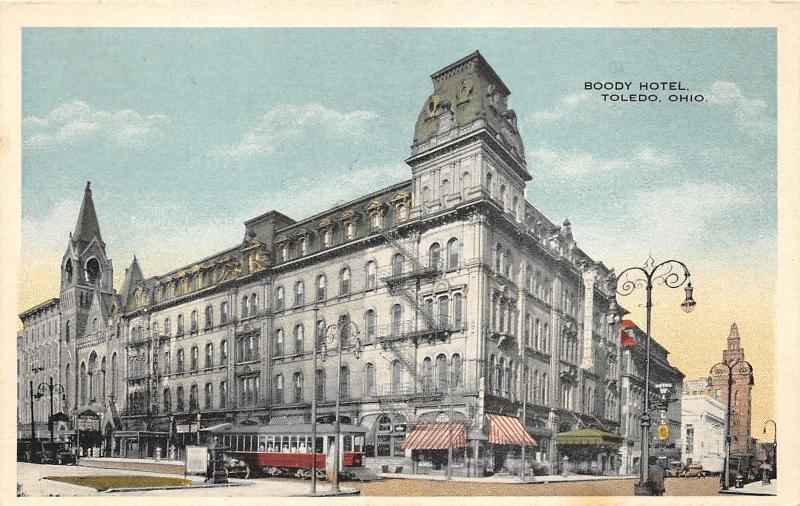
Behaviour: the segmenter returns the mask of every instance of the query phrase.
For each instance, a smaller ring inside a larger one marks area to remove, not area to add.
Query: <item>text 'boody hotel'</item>
[[[362,450],[369,468],[434,472],[448,464],[447,444],[452,445],[452,467],[468,475],[511,470],[519,462],[520,446],[510,435],[523,424],[536,443],[527,447],[528,457],[544,472],[556,472],[561,456],[555,434],[588,426],[619,436],[620,328],[607,323],[612,272],[576,247],[568,220],[558,227],[525,200],[527,169],[515,112],[507,106],[509,89],[477,51],[432,75],[434,91],[425,101],[415,127],[410,159],[411,179],[297,222],[275,210],[246,221],[242,243],[169,273],[146,278],[134,257],[119,291],[114,288],[112,264],[105,252],[89,185],[61,265],[61,296],[21,313],[25,328],[18,338],[21,383],[35,373],[37,383],[50,376],[66,390],[61,410],[71,418],[96,413],[100,423],[82,426],[79,445],[107,456],[154,455],[154,449],[191,443],[200,429],[227,422],[271,425],[309,422],[312,397],[317,399],[320,418],[331,419],[337,395],[341,402],[341,421],[365,428]],[[422,422],[462,427],[464,438],[435,435],[421,447],[405,441]],[[342,348],[341,367],[330,357],[313,368],[314,342],[330,351]],[[28,388],[19,388],[18,420],[30,422]],[[602,458],[603,472],[620,469],[616,449]],[[40,326],[53,339],[33,341]],[[43,413],[45,399],[35,399],[36,413]],[[42,362],[44,371],[30,372],[28,365]]]

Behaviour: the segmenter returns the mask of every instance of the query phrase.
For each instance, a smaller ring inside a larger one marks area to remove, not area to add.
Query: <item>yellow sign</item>
[[[666,424],[661,424],[658,428],[658,438],[661,440],[668,440],[670,436],[671,430],[670,432],[670,427]]]

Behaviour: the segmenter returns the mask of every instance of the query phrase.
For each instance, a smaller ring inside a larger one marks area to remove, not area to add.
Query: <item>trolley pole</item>
[[[318,308],[314,307],[314,317],[313,352],[313,386],[311,406],[311,433],[312,441],[311,445],[312,457],[311,484],[311,494],[316,496],[317,480],[317,457],[316,438],[317,432],[317,405],[316,401],[317,391],[317,360],[318,330],[317,326],[318,316]]]

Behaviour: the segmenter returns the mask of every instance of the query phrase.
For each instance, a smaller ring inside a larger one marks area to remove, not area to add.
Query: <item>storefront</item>
[[[510,416],[495,414],[487,414],[488,429],[489,459],[488,468],[496,474],[506,474],[521,475],[523,467],[522,452],[523,445],[528,452],[525,460],[526,473],[531,472],[527,462],[531,460],[531,455],[537,446],[537,442],[528,432],[519,419]]]
[[[102,435],[100,429],[100,414],[88,409],[77,415],[77,434],[76,436],[78,449],[81,456],[101,456]]]
[[[569,473],[597,475],[617,475],[620,463],[619,451],[623,441],[623,437],[593,428],[584,428],[578,430],[560,433],[555,438],[562,473],[566,464]]]
[[[401,444],[401,450],[411,450],[413,466],[413,472],[417,474],[444,474],[450,467],[453,475],[464,476],[467,444],[467,423],[463,421],[436,421],[432,422],[418,422],[412,431]],[[453,460],[448,460],[451,455]]]
[[[145,431],[117,431],[113,433],[113,440],[111,452],[111,456],[125,458],[154,458],[158,456],[161,458],[167,458],[169,433],[165,432]]]

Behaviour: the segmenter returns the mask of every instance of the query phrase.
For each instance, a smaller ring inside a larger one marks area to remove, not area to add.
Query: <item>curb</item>
[[[248,486],[251,484],[245,483],[229,483],[225,484],[206,484],[182,486],[143,487],[131,488],[110,488],[105,490],[101,490],[98,492],[107,493],[123,493],[147,491],[170,490],[191,490],[209,488],[220,488],[229,487]]]

